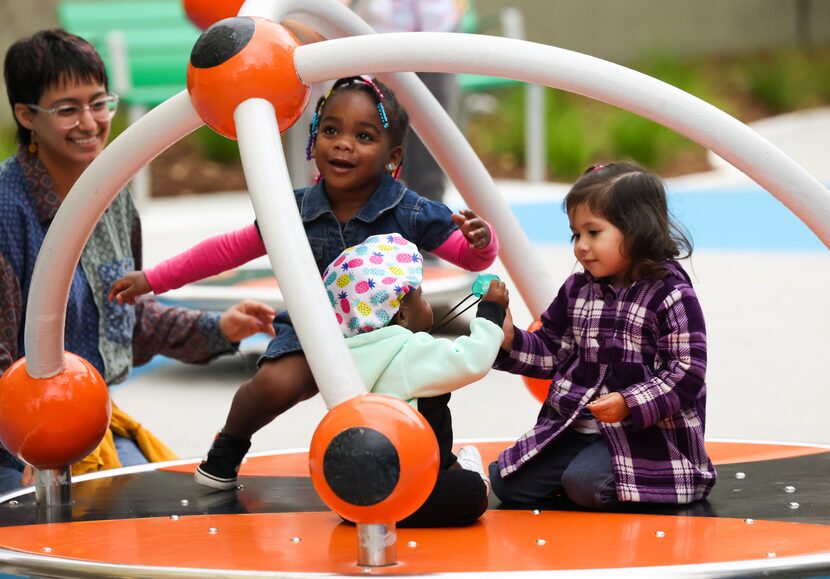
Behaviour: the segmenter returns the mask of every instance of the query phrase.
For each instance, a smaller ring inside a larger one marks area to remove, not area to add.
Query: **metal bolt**
[[[294,536],[289,540],[293,543],[300,543],[302,539],[298,536]]]
[[[42,551],[46,553],[50,553],[52,552],[52,548],[50,547],[44,547],[43,546]]]
[[[182,499],[180,502],[180,503],[182,506],[186,506],[189,505],[189,501],[186,499]]]
[[[789,508],[793,510],[795,510],[799,508],[800,506],[801,505],[797,502],[790,502],[788,505]]]
[[[769,558],[774,558],[777,556],[775,552],[768,552],[767,554],[766,552],[766,557]]]
[[[660,530],[659,530],[655,532],[655,536],[658,538],[661,538],[665,537],[665,532]]]
[[[417,547],[417,542],[413,540],[411,540],[407,542],[407,546],[410,548],[414,548]]]
[[[735,478],[741,480],[745,478],[746,476],[747,475],[743,472],[736,472],[735,474]]]
[[[542,512],[538,509],[535,509],[531,511],[533,515],[538,515]]]
[[[209,528],[208,531],[209,534],[214,535],[218,533],[218,529],[216,528]]]
[[[748,518],[744,519],[744,521],[746,524],[750,525],[754,524],[755,520],[751,518]]]
[[[245,484],[238,484],[236,488],[238,489],[236,490],[243,490],[245,488],[244,485]]]
[[[171,515],[169,518],[174,521],[177,521],[181,518],[177,515]]]
[[[536,545],[542,546],[546,544],[546,540],[544,539],[538,539],[535,541]]]
[[[785,493],[793,493],[797,490],[796,489],[794,486],[788,485],[789,486],[785,486],[783,489]]]

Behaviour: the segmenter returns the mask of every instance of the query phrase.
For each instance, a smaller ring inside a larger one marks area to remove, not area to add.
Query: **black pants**
[[[396,524],[401,528],[436,527],[456,527],[469,525],[476,521],[487,510],[488,500],[485,484],[479,474],[459,468],[439,470],[435,487],[423,505],[414,513]]]
[[[439,443],[440,465],[437,479],[434,489],[425,502],[415,513],[398,523],[398,527],[450,527],[465,526],[473,523],[486,511],[488,501],[486,486],[478,473],[458,468],[456,457],[452,452],[453,435],[451,414],[448,404],[452,395],[448,393],[440,396],[419,399],[418,408],[432,428]]]

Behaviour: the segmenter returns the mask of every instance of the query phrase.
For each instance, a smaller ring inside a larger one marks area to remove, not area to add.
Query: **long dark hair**
[[[660,279],[665,273],[662,265],[666,260],[687,258],[692,255],[692,245],[689,235],[669,212],[664,182],[658,176],[631,162],[620,162],[590,167],[574,184],[563,202],[563,208],[569,216],[578,207],[584,205],[593,213],[606,219],[621,231],[624,241],[624,254],[631,263],[623,276],[623,282],[630,284],[637,278]]]
[[[104,63],[92,45],[82,38],[61,29],[50,29],[40,31],[29,37],[21,39],[12,44],[6,52],[4,66],[4,76],[9,102],[13,110],[16,103],[36,104],[47,89],[72,80],[84,83],[89,82],[101,83],[108,90],[108,79]],[[31,132],[20,124],[15,116],[17,127],[17,141],[25,147],[31,142]]]

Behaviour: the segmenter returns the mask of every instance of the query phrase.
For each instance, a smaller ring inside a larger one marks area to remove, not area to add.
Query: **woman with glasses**
[[[79,37],[58,29],[42,31],[14,43],[6,52],[4,73],[8,96],[17,126],[18,152],[0,164],[0,374],[25,353],[23,335],[27,298],[36,257],[52,219],[74,183],[105,146],[119,100],[109,90],[104,64],[92,45]],[[110,385],[125,381],[133,365],[143,364],[158,353],[189,362],[203,363],[221,354],[234,352],[239,340],[260,331],[272,332],[273,310],[264,304],[244,301],[221,314],[162,306],[152,298],[137,302],[135,306],[120,305],[105,299],[110,285],[126,273],[141,268],[141,224],[129,194],[126,189],[115,199],[90,236],[74,274],[69,297],[65,327],[65,348],[91,362]],[[113,404],[113,419],[108,433],[98,450],[72,468],[75,474],[111,467],[174,458],[172,452]],[[28,482],[23,464],[0,447],[0,494]]]

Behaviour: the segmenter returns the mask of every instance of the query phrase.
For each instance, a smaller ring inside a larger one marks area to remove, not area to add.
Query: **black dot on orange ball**
[[[243,50],[253,36],[256,29],[255,21],[248,17],[234,17],[220,20],[205,30],[195,43],[190,56],[190,63],[197,68],[209,68],[217,66],[225,62]]]
[[[364,427],[354,427],[345,430],[333,438],[326,449],[323,459],[323,472],[328,486],[341,500],[357,506],[370,506],[381,502],[390,495],[398,483],[400,476],[400,462],[397,450],[392,442],[383,434],[376,430]]]

